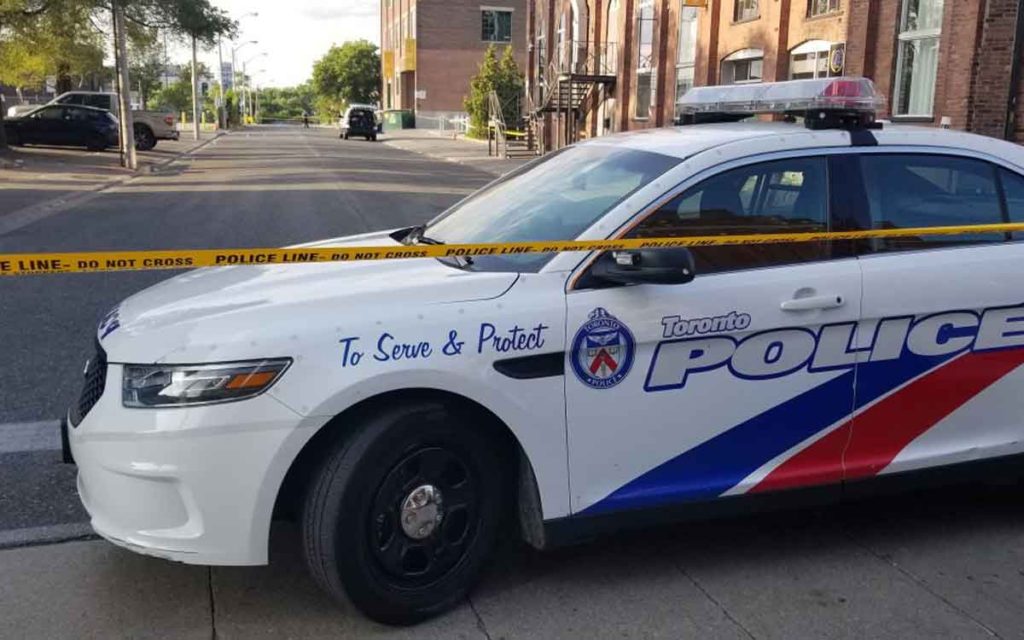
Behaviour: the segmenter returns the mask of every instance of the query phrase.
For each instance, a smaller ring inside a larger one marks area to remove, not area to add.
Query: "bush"
[[[492,90],[496,92],[502,107],[503,116],[507,125],[515,127],[520,117],[520,103],[524,89],[524,81],[515,59],[512,47],[506,47],[501,59],[498,59],[496,47],[492,44],[485,53],[478,72],[470,81],[469,94],[464,100],[464,107],[469,115],[470,125],[469,136],[474,137],[486,137],[489,113],[488,95]]]

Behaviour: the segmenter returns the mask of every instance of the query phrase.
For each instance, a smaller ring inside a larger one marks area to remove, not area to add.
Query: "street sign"
[[[420,89],[422,90],[416,90],[415,94],[415,98],[418,100],[425,100],[427,97],[427,93],[425,89]]]
[[[46,77],[45,82],[45,89],[47,93],[54,94],[56,93],[57,77],[52,75]]]

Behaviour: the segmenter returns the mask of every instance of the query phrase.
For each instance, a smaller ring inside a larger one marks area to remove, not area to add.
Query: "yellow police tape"
[[[1024,222],[980,225],[966,225],[857,231],[756,234],[669,238],[665,237],[603,240],[392,246],[354,246],[290,248],[121,251],[99,252],[0,254],[0,276],[175,269],[227,266],[342,262],[418,258],[439,258],[461,256],[515,255],[533,253],[623,250],[652,248],[695,247],[851,240],[1024,231]]]

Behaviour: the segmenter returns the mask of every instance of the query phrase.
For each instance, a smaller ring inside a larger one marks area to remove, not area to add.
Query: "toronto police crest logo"
[[[627,327],[604,309],[599,307],[593,310],[589,315],[589,321],[582,326],[576,334],[572,344],[571,359],[573,369],[577,377],[585,384],[593,388],[602,389],[613,387],[623,380],[632,367],[635,353],[635,343],[633,335]]]

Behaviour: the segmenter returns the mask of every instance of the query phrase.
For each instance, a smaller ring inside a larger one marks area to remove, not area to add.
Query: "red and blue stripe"
[[[588,514],[661,506],[673,503],[711,499],[724,494],[760,468],[809,440],[818,438],[775,468],[751,489],[752,493],[824,484],[877,474],[916,438],[1004,376],[1024,364],[1024,348],[929,357],[906,354],[898,360],[859,364],[855,379],[853,369],[729,429],[641,475],[583,511]]]

